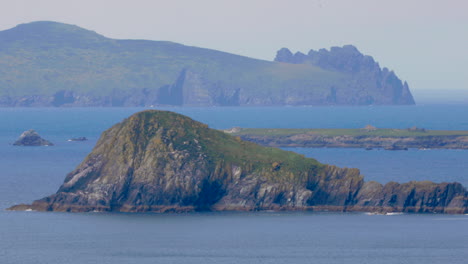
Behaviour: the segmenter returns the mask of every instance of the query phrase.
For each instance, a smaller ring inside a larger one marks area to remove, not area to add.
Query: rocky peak
[[[279,62],[290,63],[295,64],[299,64],[305,62],[307,59],[307,55],[303,54],[305,53],[297,52],[293,54],[290,50],[286,48],[283,48],[278,51],[274,61]]]
[[[354,45],[345,45],[342,47],[331,47],[330,50],[324,49],[316,50],[310,50],[307,55],[298,52],[293,55],[288,49],[284,48],[278,52],[275,61],[291,63],[292,64],[311,64],[320,68],[349,75],[354,80],[347,87],[330,87],[330,94],[327,98],[333,103],[338,103],[354,96],[348,92],[354,89],[359,90],[367,90],[368,95],[358,99],[360,104],[372,104],[385,102],[385,104],[414,104],[414,100],[409,90],[408,84],[399,79],[394,72],[385,67],[381,68],[379,64],[370,56],[362,54]],[[382,91],[385,96],[379,95]]]
[[[356,73],[362,70],[371,70],[375,66],[375,62],[372,57],[363,55],[355,46],[351,45],[346,45],[342,47],[333,47],[328,51],[323,49],[319,51],[310,50],[308,54],[309,58],[312,62],[318,66],[328,69],[336,70],[341,72]]]
[[[282,49],[278,50],[275,58],[274,61],[281,62],[291,63],[292,61],[293,55],[291,51],[289,49],[285,48],[280,48]]]
[[[363,55],[354,45],[345,45],[342,47],[331,47],[330,50],[325,49],[321,49],[318,51],[310,50],[307,55],[300,52],[297,52],[293,55],[289,49],[283,48],[278,51],[274,61],[292,63],[296,64],[309,63],[323,68],[342,72],[355,73],[364,70],[371,70],[377,67],[380,68],[371,56]]]
[[[31,129],[22,133],[18,139],[13,144],[13,145],[18,146],[53,146],[54,144],[49,141],[42,138],[35,130]]]

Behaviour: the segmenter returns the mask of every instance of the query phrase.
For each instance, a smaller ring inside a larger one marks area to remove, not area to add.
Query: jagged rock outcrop
[[[337,86],[330,88],[328,100],[332,103],[343,104],[350,103],[351,100],[358,104],[414,104],[414,100],[410,92],[407,82],[402,82],[394,73],[386,68],[381,69],[378,63],[370,56],[362,54],[357,48],[352,45],[346,45],[342,47],[333,47],[329,50],[320,48],[319,52],[311,49],[307,55],[300,52],[293,54],[290,50],[283,48],[278,51],[275,61],[296,64],[310,64],[328,70],[348,74],[352,80],[343,86]],[[358,92],[358,96],[352,94]]]
[[[22,133],[18,139],[13,144],[13,145],[18,146],[51,146],[55,145],[51,142],[42,138],[35,130],[31,129]]]
[[[41,21],[20,25],[0,33],[0,106],[15,107],[85,107],[98,106],[115,107],[169,105],[194,106],[257,106],[361,104],[414,104],[407,86],[400,87],[400,81],[392,72],[376,70],[372,62],[363,70],[350,73],[347,68],[354,69],[353,63],[360,60],[348,55],[357,52],[330,52],[332,58],[322,63],[321,59],[315,64],[305,63],[311,56],[298,53],[293,55],[287,48],[278,53],[277,62],[260,60],[213,50],[187,46],[165,41],[125,40],[110,39],[91,31],[76,26],[46,21]],[[346,67],[341,67],[342,61],[346,62]]]
[[[380,185],[372,183],[365,183],[358,169],[342,168],[321,164],[314,160],[295,153],[274,148],[263,147],[213,129],[182,115],[169,112],[151,110],[135,114],[104,132],[93,150],[73,172],[69,173],[57,193],[36,201],[31,205],[14,205],[11,210],[71,211],[76,212],[89,211],[156,212],[204,210],[323,210],[346,211],[402,211],[462,213],[467,211],[467,194],[465,189],[457,183],[448,184],[418,183]]]
[[[438,184],[431,182],[413,182],[415,181],[402,184],[392,182],[382,185],[376,182],[366,182],[356,197],[357,202],[351,210],[368,210],[373,207],[374,211],[393,212],[411,212],[424,213],[428,212],[435,213],[467,213],[468,199],[466,190],[460,183],[444,183]]]

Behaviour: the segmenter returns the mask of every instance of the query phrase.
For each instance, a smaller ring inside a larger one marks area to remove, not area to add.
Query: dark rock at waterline
[[[268,147],[263,147],[216,130],[179,114],[162,111],[145,111],[135,114],[104,132],[93,150],[75,170],[68,174],[63,184],[56,193],[27,205],[12,206],[10,210],[63,211],[76,212],[99,211],[136,212],[174,212],[204,210],[236,210],[241,211],[264,210],[311,210],[389,212],[468,213],[468,197],[466,189],[460,183],[444,183],[438,184],[430,182],[389,183],[384,186],[375,182],[365,182],[358,169],[340,168],[319,163],[315,160],[296,153]]]
[[[399,150],[403,150],[407,151],[409,149],[406,147],[396,145],[392,145],[384,148],[386,150],[393,150],[391,151]]]
[[[85,137],[79,137],[75,138],[71,138],[67,141],[85,141],[89,140]]]
[[[17,141],[14,142],[13,145],[18,146],[51,146],[55,145],[51,142],[42,138],[35,130],[31,129],[31,130],[26,131],[21,134]]]

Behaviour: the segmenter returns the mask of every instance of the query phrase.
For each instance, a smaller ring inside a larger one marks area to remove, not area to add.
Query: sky
[[[273,60],[277,50],[285,46],[293,52],[299,51],[306,53],[311,49],[329,48],[333,46],[354,45],[363,53],[372,56],[381,65],[393,70],[403,80],[407,80],[414,94],[443,96],[456,90],[468,96],[468,10],[468,0],[298,0],[163,0],[28,0],[2,1],[0,20],[0,30],[10,29],[18,24],[42,20],[54,21],[72,24],[91,30],[110,38],[164,40],[171,41],[187,45],[214,49],[260,59]]]

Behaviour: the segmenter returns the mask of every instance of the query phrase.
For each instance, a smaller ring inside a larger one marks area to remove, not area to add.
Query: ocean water
[[[356,213],[203,213],[179,214],[64,213],[10,212],[2,209],[18,203],[27,203],[55,192],[69,171],[74,169],[91,150],[102,131],[142,108],[80,108],[60,109],[0,108],[0,229],[0,263],[212,263],[468,263],[468,215],[431,215],[411,214],[379,216]],[[379,127],[405,128],[415,126],[431,129],[451,129],[468,130],[468,105],[422,105],[422,106],[370,107],[197,108],[166,108],[186,115],[219,129],[237,126],[245,127],[344,128],[358,128],[370,124]],[[381,150],[288,148],[325,163],[359,168],[367,180],[404,182],[412,180],[459,181],[468,187],[468,150],[433,150],[385,151]],[[11,145],[22,132],[31,128],[36,129],[43,137],[55,143],[54,147],[16,147]],[[86,136],[89,142],[67,142],[68,138]]]

